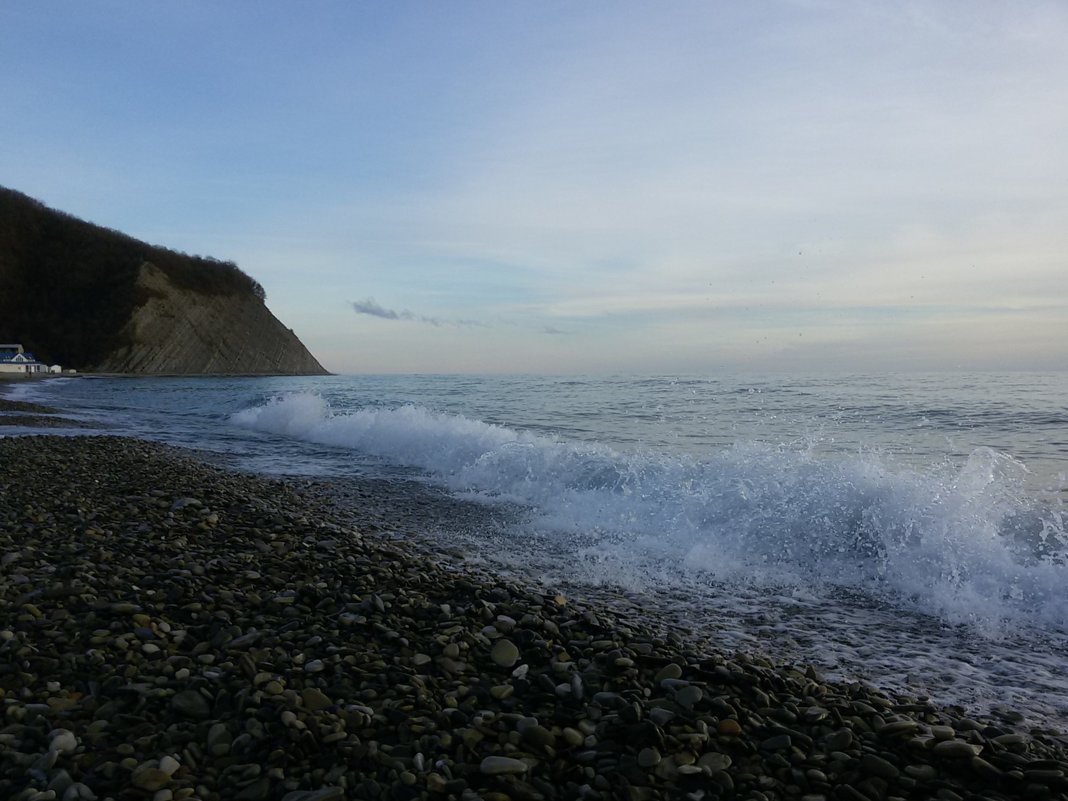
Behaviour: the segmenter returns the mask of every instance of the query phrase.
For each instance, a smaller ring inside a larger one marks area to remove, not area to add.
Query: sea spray
[[[233,424],[332,447],[345,448],[425,471],[427,478],[456,492],[521,503],[531,511],[525,529],[571,550],[578,565],[597,564],[599,578],[638,587],[643,582],[735,581],[809,589],[823,585],[847,587],[953,623],[971,623],[992,634],[1007,625],[1030,625],[1065,631],[1068,611],[1064,528],[1056,509],[1042,509],[1022,491],[1026,468],[1012,457],[990,448],[977,448],[963,461],[905,467],[877,453],[820,455],[809,448],[790,449],[749,441],[690,455],[650,448],[616,449],[594,442],[570,441],[409,404],[335,411],[323,398],[311,393],[292,393],[232,415]]]

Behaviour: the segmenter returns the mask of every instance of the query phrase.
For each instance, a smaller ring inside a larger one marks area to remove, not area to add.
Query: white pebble
[[[77,738],[70,730],[61,728],[53,730],[50,734],[50,750],[65,754],[73,753],[77,748],[79,743]]]

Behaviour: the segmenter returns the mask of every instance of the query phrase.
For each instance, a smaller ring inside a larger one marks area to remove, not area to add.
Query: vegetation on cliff
[[[133,344],[124,328],[136,308],[146,302],[149,291],[137,283],[143,263],[149,262],[161,270],[174,286],[206,296],[251,295],[264,301],[263,287],[231,262],[189,255],[145,243],[116,231],[101,227],[50,208],[21,193],[0,186],[0,342],[21,342],[41,359],[83,369],[105,362],[110,353]]]

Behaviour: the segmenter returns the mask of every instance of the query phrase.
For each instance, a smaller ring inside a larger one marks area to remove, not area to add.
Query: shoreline
[[[696,648],[681,638],[588,600],[579,601],[463,564],[381,531],[406,511],[371,497],[342,512],[310,482],[265,478],[216,467],[185,451],[132,438],[0,437],[0,709],[0,796],[26,800],[55,783],[56,797],[156,797],[199,801],[357,798],[504,799],[737,797],[742,798],[1068,798],[1068,755],[1061,740],[971,720],[921,699],[888,696],[860,684],[828,684],[814,669]]]

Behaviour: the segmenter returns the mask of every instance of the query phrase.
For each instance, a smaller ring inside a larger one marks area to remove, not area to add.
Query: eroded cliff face
[[[269,374],[318,375],[327,373],[292,331],[284,326],[255,295],[248,293],[224,295],[205,295],[177,287],[160,269],[146,262],[141,267],[136,284],[147,300],[137,307],[120,333],[120,339],[127,342],[90,369],[100,372],[151,374]]]

